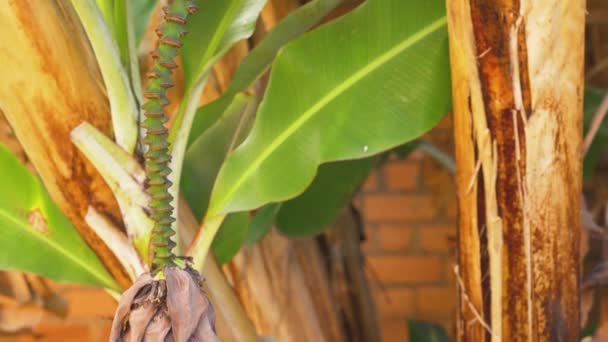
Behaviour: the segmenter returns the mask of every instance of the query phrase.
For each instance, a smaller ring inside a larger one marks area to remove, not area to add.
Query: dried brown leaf
[[[119,304],[113,323],[110,341],[201,341],[210,342],[219,341],[215,329],[215,318],[213,309],[209,300],[202,290],[200,277],[197,272],[190,268],[183,269],[173,266],[164,268],[164,279],[155,280],[147,273],[141,276],[131,288],[125,292]]]
[[[128,290],[124,292],[119,303],[114,316],[110,338],[110,341],[119,341],[125,324],[125,320],[128,319],[128,316],[131,310],[131,306],[135,298],[142,288],[151,284],[153,280],[149,273],[143,273],[137,280]]]

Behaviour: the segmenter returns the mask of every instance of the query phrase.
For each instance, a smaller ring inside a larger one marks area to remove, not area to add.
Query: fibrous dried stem
[[[537,340],[574,340],[578,335],[578,241],[581,180],[580,158],[582,111],[584,19],[584,0],[534,2],[527,0],[451,0],[447,1],[454,102],[458,195],[460,204],[459,235],[459,257],[462,289],[459,338],[464,341]],[[480,319],[489,324],[492,334],[481,326],[461,323]]]

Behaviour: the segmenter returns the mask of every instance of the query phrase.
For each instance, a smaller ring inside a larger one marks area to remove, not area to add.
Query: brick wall
[[[453,336],[456,301],[456,289],[453,273],[456,226],[456,203],[453,179],[450,173],[433,159],[420,150],[416,150],[405,159],[393,157],[371,175],[364,185],[356,202],[363,214],[367,238],[364,247],[369,277],[373,289],[384,341],[407,341],[407,319],[431,321],[440,324]],[[450,120],[446,119],[438,127],[424,138],[443,150],[451,151],[452,138]]]

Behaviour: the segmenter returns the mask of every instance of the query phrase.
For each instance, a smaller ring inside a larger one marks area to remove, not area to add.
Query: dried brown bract
[[[149,273],[142,274],[138,279],[122,296],[113,321],[110,341],[195,341],[210,342],[219,341],[215,329],[215,317],[211,302],[202,290],[200,274],[188,266],[184,269],[174,266],[166,266],[164,270],[165,279],[155,281]]]

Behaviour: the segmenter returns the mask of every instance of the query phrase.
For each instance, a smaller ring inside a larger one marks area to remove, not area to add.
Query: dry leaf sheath
[[[187,33],[185,25],[187,16],[196,10],[192,0],[173,0],[163,9],[165,22],[157,31],[159,38],[157,47],[153,54],[154,63],[148,75],[149,80],[144,96],[147,100],[144,106],[145,118],[143,125],[146,130],[144,142],[147,146],[145,154],[146,164],[147,190],[150,197],[150,216],[154,222],[151,238],[152,264],[150,273],[145,273],[123,294],[114,318],[110,341],[217,341],[214,313],[210,302],[202,289],[200,275],[190,267],[190,261],[182,258],[177,258],[173,253],[174,242],[170,239],[174,233],[171,227],[173,220],[173,209],[170,204],[172,199],[168,191],[170,184],[167,177],[171,171],[168,165],[170,158],[167,140],[168,133],[165,124],[167,117],[164,107],[169,103],[166,94],[166,89],[173,86],[171,79],[173,69],[177,67],[174,58],[178,55],[182,36]]]
[[[201,289],[200,277],[196,271],[190,268],[182,269],[176,266],[166,266],[164,270],[165,280],[154,280],[148,272],[143,275],[123,295],[113,321],[110,341],[201,341],[208,342],[219,341],[215,331],[215,321],[214,312],[210,302]]]

